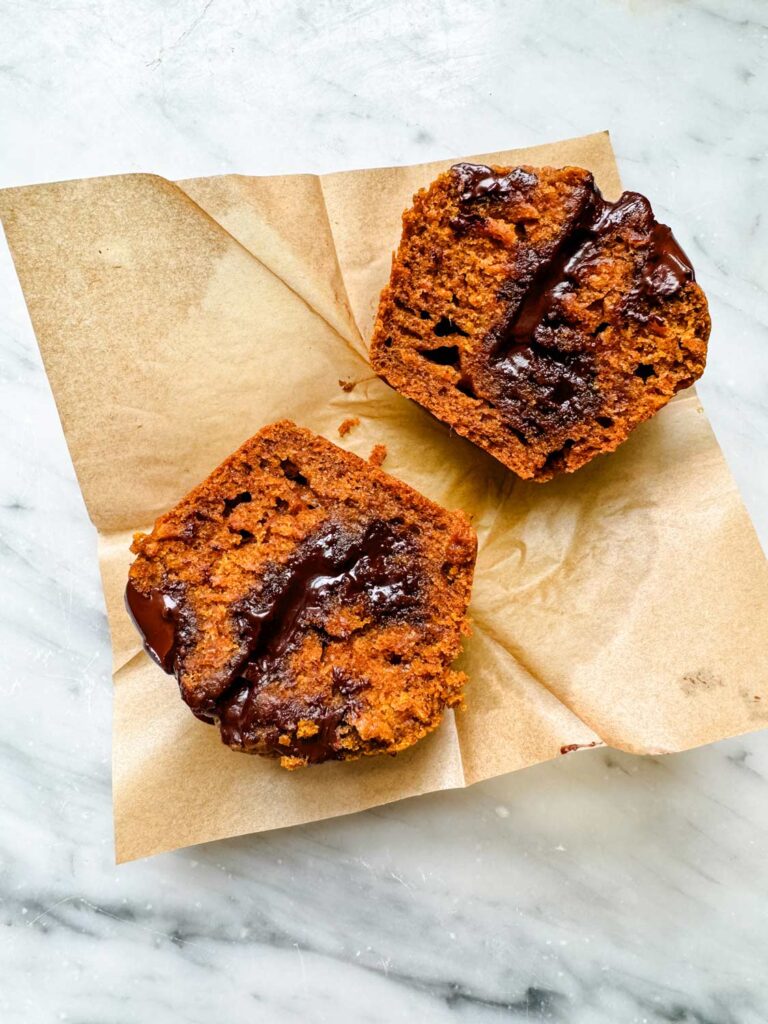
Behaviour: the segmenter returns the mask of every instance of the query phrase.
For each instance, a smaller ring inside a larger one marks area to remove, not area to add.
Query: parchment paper
[[[544,485],[526,484],[373,376],[365,360],[366,342],[399,233],[401,212],[416,190],[450,162],[314,176],[228,177],[174,182],[139,174],[10,189],[0,194],[2,218],[90,515],[99,532],[99,555],[113,644],[115,675],[113,781],[117,860],[122,861],[216,838],[325,818],[425,792],[468,784],[558,756],[563,745],[604,743],[641,754],[677,751],[768,725],[768,570],[753,530],[694,391],[684,393],[613,455],[599,458],[576,474]],[[471,512],[480,539],[472,613],[474,632],[462,660],[470,678],[466,711],[448,715],[438,732],[403,755],[286,773],[271,762],[230,752],[180,701],[175,681],[148,660],[122,606],[131,533],[150,524],[259,427],[286,416],[365,456],[376,442],[388,445],[386,469],[442,504]],[[481,156],[494,163],[575,164],[590,168],[610,198],[621,186],[607,133],[550,145]],[[340,442],[336,428],[349,415],[362,422]],[[360,382],[347,394],[338,385],[339,378]]]

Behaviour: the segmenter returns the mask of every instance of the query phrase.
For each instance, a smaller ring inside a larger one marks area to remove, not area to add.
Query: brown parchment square
[[[0,212],[91,519],[99,530],[99,555],[114,653],[113,790],[117,860],[123,861],[199,842],[347,813],[409,796],[468,784],[555,757],[569,744],[604,743],[641,754],[677,751],[768,725],[768,570],[754,531],[693,388],[681,395],[612,455],[601,457],[572,476],[541,485],[523,482],[374,377],[366,361],[366,343],[400,230],[400,216],[413,193],[458,158],[431,164],[329,174],[270,177],[228,176],[179,182],[141,173],[0,191]],[[122,607],[131,532],[145,528],[262,425],[287,416],[364,456],[379,442],[388,447],[386,469],[445,506],[466,509],[479,532],[479,553],[471,612],[475,629],[462,658],[470,677],[466,711],[448,715],[437,733],[402,755],[286,773],[271,762],[230,752],[180,701],[175,683],[148,659]],[[607,132],[549,145],[480,156],[495,164],[576,164],[591,169],[605,194],[614,199],[622,189]],[[340,442],[336,427],[352,415],[362,423]],[[350,393],[339,388],[339,379],[358,381]]]

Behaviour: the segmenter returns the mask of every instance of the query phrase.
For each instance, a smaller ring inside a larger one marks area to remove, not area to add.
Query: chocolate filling
[[[250,747],[266,745],[274,754],[295,754],[312,762],[340,756],[336,745],[338,728],[355,708],[368,682],[349,678],[334,668],[332,696],[286,698],[284,685],[290,682],[286,660],[311,628],[322,635],[330,606],[339,607],[361,601],[377,625],[414,610],[421,600],[420,567],[414,540],[399,524],[375,520],[355,536],[337,523],[325,524],[322,531],[305,541],[285,564],[268,573],[259,591],[243,599],[231,611],[242,654],[221,696],[192,711],[204,721],[218,720],[223,742],[235,746]],[[167,673],[177,673],[182,619],[179,602],[167,592],[156,590],[144,597],[129,580],[125,601],[149,653]],[[295,736],[298,721],[304,721],[304,737]]]
[[[541,253],[521,244],[517,258],[518,279],[506,284],[507,314],[485,339],[485,352],[471,361],[462,356],[458,369],[472,391],[498,408],[509,425],[528,439],[597,414],[603,401],[595,386],[596,369],[594,352],[603,324],[591,335],[569,320],[563,299],[583,285],[603,255],[606,244],[620,233],[638,252],[635,281],[618,309],[618,316],[646,322],[659,302],[670,297],[695,278],[691,263],[667,226],[656,222],[649,201],[639,193],[626,192],[614,203],[605,200],[591,180],[583,189],[579,205],[557,240]],[[537,181],[534,175],[517,167],[501,175],[482,165],[458,164],[452,169],[457,180],[459,216],[450,222],[457,234],[483,230],[490,201],[523,199]]]
[[[413,541],[403,532],[385,521],[373,520],[359,538],[352,538],[336,525],[307,541],[281,571],[258,595],[247,598],[234,611],[239,637],[247,650],[226,695],[217,701],[215,710],[224,742],[238,747],[265,741],[276,754],[297,754],[311,761],[335,756],[336,729],[356,704],[355,688],[335,686],[335,704],[329,708],[327,699],[286,701],[285,697],[268,684],[286,674],[285,660],[310,627],[322,632],[329,605],[344,606],[363,599],[367,611],[379,624],[413,608],[418,599],[419,585]],[[313,735],[293,740],[293,733],[300,718],[318,729]]]
[[[483,216],[480,212],[473,209],[473,204],[483,199],[520,198],[538,183],[535,175],[520,168],[514,168],[505,174],[499,175],[486,166],[467,163],[461,163],[451,167],[461,190],[459,194],[460,213],[451,220],[451,226],[457,234],[462,234],[483,221]]]
[[[133,622],[143,639],[143,646],[148,653],[166,673],[173,674],[178,651],[179,629],[181,623],[178,601],[169,593],[154,589],[147,596],[138,591],[129,578],[125,593],[126,607]]]

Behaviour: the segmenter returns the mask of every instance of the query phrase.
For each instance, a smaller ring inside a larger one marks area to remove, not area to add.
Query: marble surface
[[[757,734],[666,759],[638,759],[604,750],[585,752],[462,792],[444,793],[317,825],[214,844],[114,868],[111,834],[109,649],[92,530],[85,513],[9,256],[0,249],[0,687],[4,709],[0,738],[0,1021],[93,1024],[239,1022],[550,1021],[566,1024],[752,1024],[768,1021],[768,734]],[[1,185],[148,169],[172,178],[236,171],[251,173],[330,169],[421,160],[528,144],[610,127],[626,186],[648,192],[692,256],[711,299],[715,327],[702,398],[764,543],[768,541],[768,337],[766,140],[768,136],[768,9],[762,0],[517,0],[304,0],[135,0],[0,0],[3,16]]]

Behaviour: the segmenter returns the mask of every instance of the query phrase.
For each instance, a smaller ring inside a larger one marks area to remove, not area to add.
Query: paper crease
[[[349,345],[351,341],[345,337],[306,296],[292,286],[286,279],[260,258],[216,219],[197,203],[177,183],[162,179],[173,186],[199,213],[202,217],[215,226],[253,259],[260,266],[275,277],[279,281],[294,295],[302,301],[312,313],[319,317],[334,333]]]

